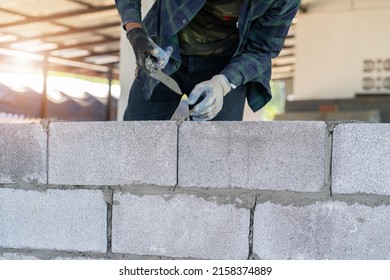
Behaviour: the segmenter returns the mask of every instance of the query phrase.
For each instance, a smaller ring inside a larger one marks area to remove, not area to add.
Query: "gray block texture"
[[[114,198],[119,204],[114,203],[113,214],[112,249],[114,253],[125,253],[137,255],[149,255],[171,257],[206,259],[247,259],[249,250],[248,240],[250,217],[250,210],[242,208],[238,208],[230,204],[219,204],[212,199],[208,202],[202,198],[189,195],[177,195],[173,197],[145,195],[141,197],[127,193],[115,193]]]
[[[301,206],[288,205],[284,206],[270,203],[258,204],[255,211],[254,220],[253,252],[261,259],[339,259],[353,260],[390,259],[390,222],[389,218],[390,212],[390,206],[372,207],[355,203],[350,205],[344,202],[330,201],[328,202],[317,202],[311,205]]]
[[[177,182],[177,126],[175,122],[148,122],[88,122],[66,123],[51,123],[49,135],[49,184],[78,185],[143,185],[174,186]]]
[[[17,253],[5,253],[1,254],[0,252],[0,261],[3,260],[41,260],[41,259],[35,256],[29,254]]]
[[[327,132],[326,124],[322,122],[209,122],[205,123],[195,122],[185,122],[179,129],[179,187],[241,188],[269,190],[285,190],[315,192],[324,187],[325,181],[325,156]]]
[[[351,123],[349,124],[339,124],[334,128],[332,166],[332,193],[364,193],[382,195],[390,195],[390,124],[377,124]]]
[[[103,192],[98,190],[55,190],[51,189],[43,192],[27,190],[1,188],[0,193],[0,247],[6,248],[21,249],[27,248],[34,249],[57,250],[88,252],[106,252],[107,246],[107,206],[104,200]]]
[[[47,184],[47,133],[41,124],[0,124],[0,183],[6,184],[9,183],[22,183]]]
[[[73,257],[69,256],[58,256],[52,255],[49,253],[45,251],[37,253],[37,255],[34,255],[30,253],[6,253],[0,254],[0,260],[66,260],[64,261],[72,260],[70,261],[77,260],[103,260],[102,258],[82,257],[77,256]],[[57,252],[57,254],[63,254],[63,252]]]

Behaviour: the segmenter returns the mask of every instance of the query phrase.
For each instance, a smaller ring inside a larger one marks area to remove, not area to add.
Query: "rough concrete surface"
[[[177,153],[177,126],[175,122],[97,122],[91,123],[80,122],[76,123],[51,123],[49,137],[49,183],[53,184],[98,185],[145,185],[172,186],[176,185]]]
[[[76,254],[73,255],[69,253],[57,251],[53,252],[50,252],[44,251],[32,253],[33,252],[3,252],[2,254],[0,250],[0,261],[3,260],[105,260],[101,257],[97,257],[79,256]]]
[[[24,248],[54,250],[77,251],[105,252],[107,248],[107,206],[104,200],[102,191],[96,190],[47,190],[43,192],[1,188],[0,193],[0,247],[17,249]]]
[[[247,259],[249,250],[248,240],[250,216],[250,210],[242,208],[237,208],[233,205],[219,205],[215,202],[209,201],[190,195],[179,195],[172,197],[154,196],[146,195],[141,197],[128,193],[115,193],[114,198],[119,204],[113,207],[113,222],[112,249],[114,253],[125,253],[143,255],[154,255],[172,257],[207,259]]]
[[[124,260],[189,259],[390,259],[390,190],[390,124],[354,123],[332,124],[328,127],[322,122],[184,122],[179,129],[175,122],[58,122],[49,124],[49,131],[43,124],[0,124],[0,259],[120,259]]]
[[[325,162],[327,129],[325,122],[209,122],[205,123],[193,122],[185,122],[179,129],[179,187],[237,188],[283,190],[316,192],[323,188],[325,183]]]
[[[4,254],[0,254],[0,260],[39,260],[41,259],[37,257],[30,254],[18,253],[2,253]]]
[[[0,124],[0,183],[6,184],[9,183],[26,183],[43,184],[47,183],[47,135],[45,130],[41,124]]]
[[[371,207],[366,205],[355,204],[349,205],[344,202],[328,201],[330,202],[318,202],[314,204],[301,207],[291,205],[285,206],[269,203],[257,204],[254,218],[254,240],[253,252],[262,259],[390,259],[390,222],[389,218],[390,212],[390,206]]]
[[[351,124],[339,124],[334,128],[333,151],[332,174],[332,193],[366,193],[384,195],[390,195],[390,124],[377,124],[359,123]]]

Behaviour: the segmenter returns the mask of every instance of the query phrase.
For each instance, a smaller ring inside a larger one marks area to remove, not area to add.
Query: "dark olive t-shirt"
[[[232,55],[235,51],[237,47],[239,36],[238,30],[236,26],[242,2],[242,0],[207,0],[203,7],[189,24],[179,32],[179,37],[181,54],[185,55],[208,56],[213,56]]]

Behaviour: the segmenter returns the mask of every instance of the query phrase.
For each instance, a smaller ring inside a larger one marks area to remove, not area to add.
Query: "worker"
[[[122,23],[135,55],[137,66],[136,76],[131,87],[127,106],[123,120],[170,120],[182,97],[149,75],[155,69],[160,69],[177,81],[183,93],[189,94],[190,116],[193,121],[216,120],[238,121],[243,119],[245,99],[254,112],[262,108],[271,98],[270,83],[272,60],[278,55],[282,48],[292,21],[299,7],[300,0],[157,0],[141,22],[141,0],[115,0],[116,6],[121,17]]]

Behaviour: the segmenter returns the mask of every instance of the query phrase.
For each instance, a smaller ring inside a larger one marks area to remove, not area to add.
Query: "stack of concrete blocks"
[[[55,122],[48,124],[0,124],[0,259],[390,259],[390,253],[390,130],[390,124],[303,122],[185,122],[179,126],[174,122]]]

